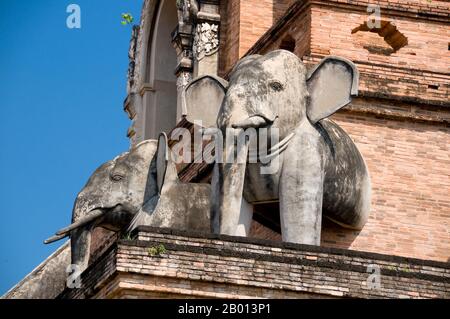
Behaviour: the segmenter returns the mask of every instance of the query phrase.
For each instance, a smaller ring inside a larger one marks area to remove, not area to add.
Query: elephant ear
[[[158,190],[159,194],[162,194],[165,187],[172,183],[178,183],[178,177],[176,167],[171,158],[170,150],[168,144],[168,139],[166,133],[160,133],[158,140],[158,146],[156,156],[156,177]]]
[[[202,121],[202,127],[208,127],[215,126],[217,117],[228,86],[228,82],[221,78],[210,75],[205,75],[194,80],[185,88],[182,109],[182,115],[185,116],[188,121],[192,123]]]
[[[330,56],[324,59],[308,73],[307,80],[307,86],[310,98],[307,107],[307,115],[309,119],[313,124],[333,114],[337,111],[351,102],[352,96],[358,96],[359,77],[359,73],[355,65],[350,61],[343,58]]]

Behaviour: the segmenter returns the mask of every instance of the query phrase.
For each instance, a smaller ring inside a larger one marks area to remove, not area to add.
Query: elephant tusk
[[[89,223],[102,216],[105,213],[101,210],[97,209],[92,211],[89,214],[89,216],[85,217],[78,221],[72,224],[67,227],[62,229],[57,232],[56,233],[57,236],[60,236],[68,234],[68,233]]]
[[[295,133],[291,133],[285,138],[280,142],[272,147],[267,154],[261,157],[259,156],[258,152],[252,151],[249,155],[249,161],[257,161],[259,157],[262,163],[263,162],[267,162],[277,155],[281,153],[286,149],[289,144],[290,140],[294,137]]]
[[[68,237],[68,234],[63,234],[65,235],[61,235],[57,236],[57,235],[51,237],[44,241],[44,244],[49,244],[60,240],[64,238]]]
[[[271,148],[270,153],[268,154],[264,157],[264,161],[268,162],[270,160],[279,154],[280,154],[288,147],[290,140],[294,137],[295,133],[292,133],[289,135],[278,144]]]

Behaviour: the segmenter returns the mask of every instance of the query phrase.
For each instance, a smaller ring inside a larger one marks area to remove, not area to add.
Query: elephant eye
[[[282,83],[278,81],[271,81],[269,84],[272,90],[273,90],[277,92],[281,91],[284,88]]]
[[[110,177],[112,181],[117,182],[118,182],[124,179],[124,176],[120,174],[114,173],[116,174],[112,174]]]

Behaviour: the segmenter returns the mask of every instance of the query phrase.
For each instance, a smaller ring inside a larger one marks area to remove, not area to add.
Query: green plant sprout
[[[167,251],[164,245],[162,244],[155,246],[149,248],[148,251],[149,255],[152,256],[160,256],[162,254],[166,253]]]
[[[122,240],[126,240],[131,241],[132,239],[131,233],[130,232],[122,234],[121,238]]]
[[[122,13],[121,17],[122,17],[123,20],[121,22],[122,25],[125,25],[132,24],[134,20],[133,16],[129,13]]]

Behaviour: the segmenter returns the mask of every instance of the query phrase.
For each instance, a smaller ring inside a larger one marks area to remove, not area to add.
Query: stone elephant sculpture
[[[141,225],[210,232],[209,210],[210,184],[201,184],[181,183],[178,179],[176,168],[169,151],[166,134],[160,134],[159,141],[153,140],[147,140],[131,148],[131,150],[100,166],[92,175],[85,186],[78,195],[74,205],[71,225],[58,231],[55,235],[44,242],[48,244],[69,236],[71,241],[71,262],[82,271],[87,268],[90,254],[91,232],[96,227],[102,227],[114,231],[129,232]]]
[[[211,221],[214,232],[222,234],[248,236],[253,204],[279,201],[282,236],[283,241],[303,244],[320,245],[322,215],[345,227],[361,229],[366,222],[370,210],[371,190],[369,173],[363,158],[351,138],[336,123],[326,118],[351,102],[351,97],[357,95],[359,75],[355,65],[350,61],[336,57],[327,57],[309,72],[302,61],[292,53],[284,50],[276,50],[263,56],[253,55],[242,59],[231,72],[223,101],[218,112],[216,133],[213,128],[205,129],[206,134],[217,134],[217,127],[223,135],[241,135],[247,128],[278,130],[280,143],[274,144],[269,137],[267,142],[272,158],[270,163],[253,162],[223,161],[215,163],[212,178]],[[238,157],[249,158],[249,142],[234,146]],[[261,174],[261,168],[270,164],[275,160],[279,161],[279,168],[271,174]]]

